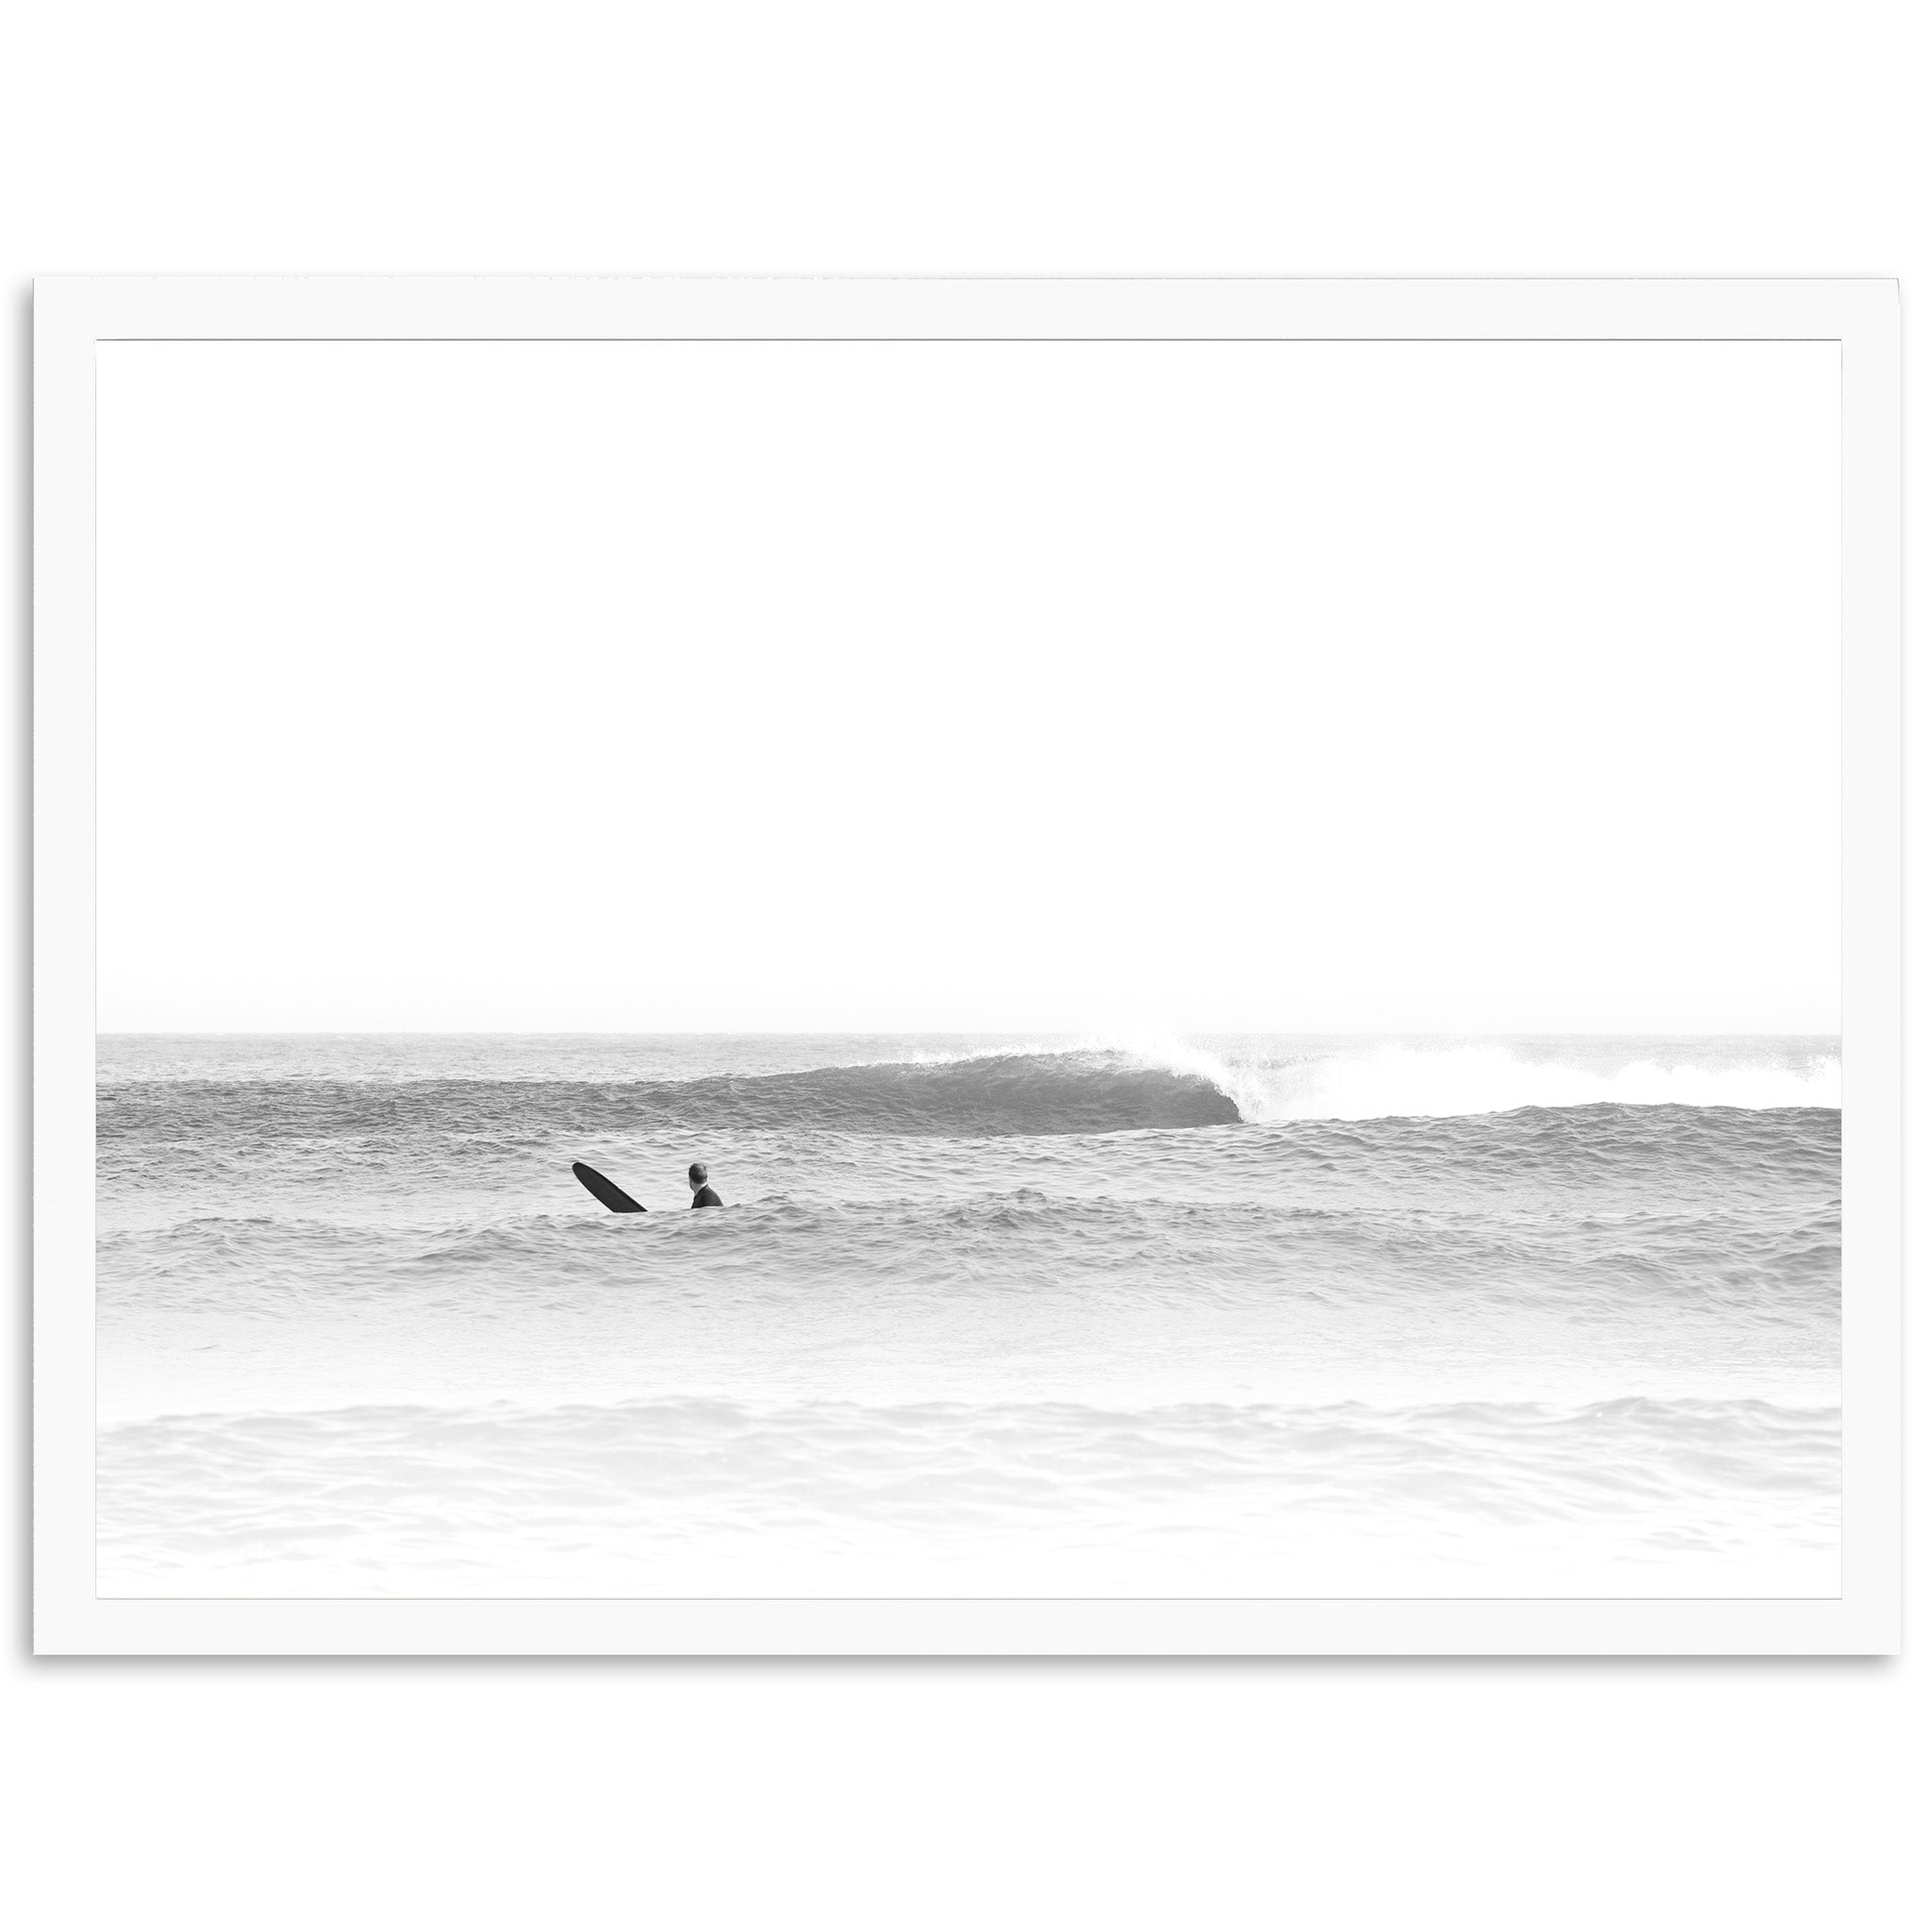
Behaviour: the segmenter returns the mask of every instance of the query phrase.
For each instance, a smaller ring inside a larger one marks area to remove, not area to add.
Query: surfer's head
[[[694,1163],[688,1169],[691,1187],[694,1190],[704,1187],[708,1181],[708,1169],[704,1163]]]

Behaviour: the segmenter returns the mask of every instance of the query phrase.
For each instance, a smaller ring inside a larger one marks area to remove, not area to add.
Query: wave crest
[[[1234,1124],[1241,1118],[1235,1099],[1207,1077],[1191,1071],[1136,1062],[1118,1053],[1073,1052],[817,1068],[797,1073],[623,1083],[424,1080],[385,1086],[333,1081],[132,1083],[102,1090],[97,1124],[104,1145],[127,1133],[220,1137],[240,1119],[269,1139],[368,1138],[425,1127],[467,1134],[479,1154],[488,1142],[546,1136],[811,1129],[875,1136],[967,1138],[1089,1134]]]
[[[1252,1057],[1170,1041],[1141,1041],[1127,1049],[1139,1061],[1208,1082],[1234,1101],[1245,1122],[1458,1117],[1507,1112],[1527,1108],[1566,1108],[1591,1106],[1720,1107],[1751,1110],[1840,1107],[1840,1067],[1835,1054],[1766,1049],[1755,1062],[1736,1048],[1715,1050],[1701,1062],[1669,1047],[1617,1062],[1600,1042],[1581,1042],[1572,1058],[1556,1046],[1473,1043],[1343,1042],[1282,1058]]]

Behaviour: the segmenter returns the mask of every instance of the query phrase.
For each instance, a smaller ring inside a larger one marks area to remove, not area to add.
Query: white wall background
[[[75,270],[637,270],[826,272],[1891,273],[1907,284],[1909,475],[1925,441],[1910,369],[1932,258],[1921,185],[1932,169],[1916,10],[1902,5],[1421,6],[1351,8],[978,6],[940,16],[895,7],[461,8],[384,3],[300,13],[238,6],[44,6],[10,16],[0,80],[0,241],[10,289],[4,563],[17,668],[3,691],[16,763],[10,898],[24,890],[28,275]],[[29,1925],[791,1924],[1892,1925],[1922,1920],[1932,1681],[1922,1653],[1890,1663],[742,1667],[31,1663],[25,1618],[25,1302],[7,1326],[8,1652],[0,1679],[8,1907]],[[12,1256],[25,1272],[24,1024],[6,1040]],[[1924,1324],[1913,1337],[1907,1387],[1925,1387]],[[1924,518],[1908,526],[1908,578],[1925,562]],[[21,1015],[25,937],[7,958]],[[1921,1430],[1907,1493],[1926,1493]]]

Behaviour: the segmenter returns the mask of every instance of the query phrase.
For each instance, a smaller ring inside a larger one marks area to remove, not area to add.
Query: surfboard
[[[600,1173],[582,1162],[573,1162],[573,1173],[587,1190],[608,1209],[617,1213],[642,1213],[648,1210],[630,1197]]]

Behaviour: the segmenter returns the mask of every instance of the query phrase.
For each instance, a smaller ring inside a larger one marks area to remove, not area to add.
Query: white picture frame
[[[39,1654],[1873,1654],[1897,1650],[1901,1622],[1900,1074],[1900,368],[1898,288],[1888,280],[863,280],[220,277],[45,278],[35,291],[35,937],[34,1645]],[[1842,375],[1842,1082],[1844,1130],[1841,1594],[1830,1599],[108,1599],[95,1594],[93,1402],[95,356],[102,341],[191,340],[634,340],[691,339],[1823,341],[1839,343]]]

